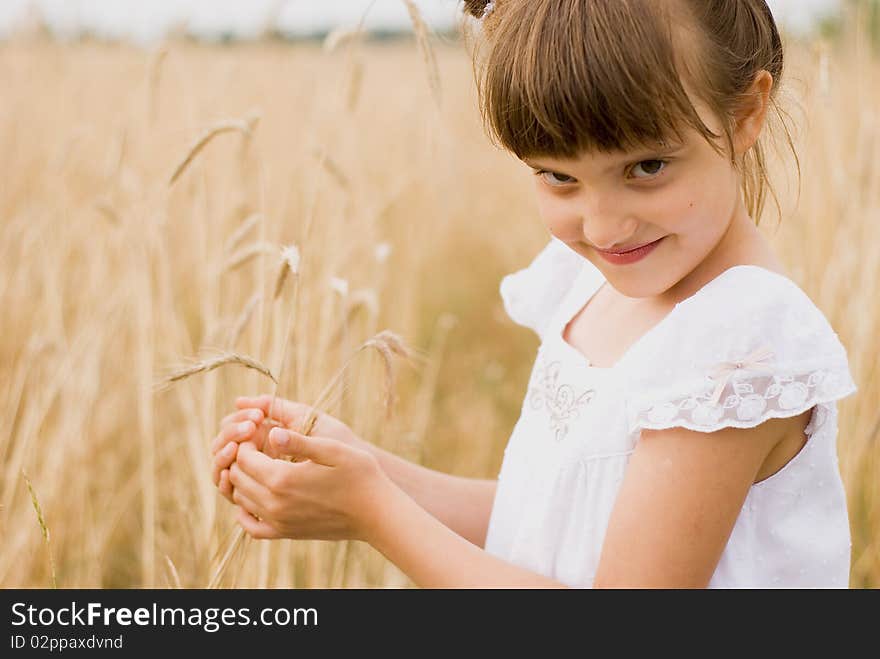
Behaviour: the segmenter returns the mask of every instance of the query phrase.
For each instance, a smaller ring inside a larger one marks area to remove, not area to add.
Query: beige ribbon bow
[[[740,361],[736,362],[722,362],[715,366],[710,376],[713,380],[719,380],[710,402],[710,405],[717,405],[724,388],[732,376],[736,371],[741,369],[756,370],[769,370],[766,365],[761,363],[775,354],[765,345],[757,349]]]

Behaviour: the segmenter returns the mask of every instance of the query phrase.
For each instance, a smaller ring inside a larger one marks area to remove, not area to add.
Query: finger
[[[238,444],[234,442],[230,442],[221,450],[216,454],[214,460],[212,468],[212,475],[214,484],[219,486],[219,481],[221,472],[229,468],[235,458]]]
[[[293,425],[305,417],[310,408],[304,404],[287,400],[280,397],[274,397],[269,393],[254,397],[238,397],[235,402],[237,408],[253,408],[260,409],[266,417],[270,416],[278,420],[287,425]]]
[[[285,464],[259,451],[251,445],[244,444],[237,454],[235,466],[253,480],[268,488],[269,483],[272,483],[277,478],[279,468],[284,468]]]
[[[259,409],[267,416],[271,407],[273,414],[277,419],[280,405],[282,399],[274,397],[270,394],[263,394],[255,397],[245,396],[236,397],[235,404],[238,409]],[[273,407],[273,397],[276,402]]]
[[[335,439],[315,436],[307,436],[292,430],[280,428],[273,428],[269,434],[269,438],[278,453],[293,456],[301,456],[323,465],[332,466],[338,465],[345,452],[349,450],[345,444]]]
[[[227,415],[221,420],[220,425],[221,427],[230,423],[242,421],[250,419],[256,423],[260,423],[263,419],[264,415],[262,409],[251,407],[244,409],[240,409]]]
[[[232,496],[233,502],[245,509],[248,513],[257,517],[265,519],[267,517],[266,512],[259,504],[236,488],[234,488]]]
[[[241,437],[248,437],[256,429],[256,425],[250,420],[247,420],[236,423],[231,423],[223,426],[213,441],[211,447],[212,453],[215,453],[222,449],[227,443]]]
[[[256,519],[241,507],[238,507],[237,520],[244,530],[254,539],[277,539],[282,537],[279,532],[266,522]]]
[[[246,472],[238,460],[229,467],[230,477],[230,481],[235,490],[239,490],[250,499],[255,501],[264,502],[270,499],[272,494],[269,488],[262,482],[258,479],[256,479]],[[263,456],[268,460],[274,462],[270,458]],[[253,451],[257,454],[264,455],[257,451]],[[240,451],[239,456],[245,453]]]
[[[212,443],[212,453],[215,453],[224,447],[229,442],[234,440],[239,441],[250,437],[256,429],[254,422],[250,420],[247,420],[236,423],[229,424],[222,428]]]
[[[233,498],[233,489],[229,479],[229,469],[224,469],[221,473],[219,479],[219,484],[218,488],[221,494],[230,501],[234,503]]]

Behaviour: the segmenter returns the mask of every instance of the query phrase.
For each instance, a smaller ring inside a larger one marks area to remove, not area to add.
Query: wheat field
[[[291,45],[271,42],[226,46],[173,42],[152,50],[89,42],[62,45],[39,38],[0,44],[0,142],[5,164],[0,191],[0,579],[1,587],[205,587],[213,560],[235,529],[231,508],[210,483],[209,444],[237,395],[276,391],[268,374],[234,363],[195,374],[162,389],[155,385],[165,374],[222,351],[235,352],[266,366],[284,397],[311,402],[355,347],[384,328],[398,333],[429,358],[421,368],[400,368],[393,415],[384,417],[383,362],[365,355],[327,407],[371,442],[433,468],[473,477],[494,477],[520,407],[538,338],[505,318],[497,288],[502,275],[525,265],[549,237],[537,216],[528,169],[491,146],[481,132],[467,53],[451,39],[433,39],[433,53],[420,52],[415,41]],[[840,402],[839,460],[849,499],[853,545],[851,587],[880,587],[879,309],[880,218],[880,66],[859,34],[836,43],[790,43],[787,93],[803,172],[799,202],[791,185],[780,185],[783,221],[778,226],[772,203],[762,223],[796,280],[827,315],[849,353],[859,393]],[[223,585],[242,587],[412,587],[406,576],[363,542],[252,541]],[[279,284],[283,247],[298,248],[298,273]]]

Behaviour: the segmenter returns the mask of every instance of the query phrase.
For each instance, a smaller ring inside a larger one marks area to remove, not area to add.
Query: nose
[[[582,232],[587,243],[599,249],[609,250],[624,244],[636,233],[638,222],[626,209],[609,197],[602,198],[594,194],[587,198],[581,220]]]

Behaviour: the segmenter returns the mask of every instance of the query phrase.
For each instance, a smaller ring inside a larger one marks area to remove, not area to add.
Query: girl
[[[238,521],[255,538],[360,539],[370,543],[419,585],[431,587],[847,587],[851,541],[836,451],[837,400],[855,392],[844,347],[822,313],[789,277],[756,226],[768,189],[760,140],[783,73],[783,49],[765,0],[469,0],[464,5],[482,26],[475,62],[483,117],[493,138],[534,170],[539,211],[553,239],[528,267],[503,279],[500,293],[511,319],[536,331],[541,340],[522,410],[505,452],[498,480],[472,480],[434,472],[376,448],[329,415],[322,415],[311,438],[261,425],[272,397],[240,398],[215,439],[214,479],[222,493],[239,506]],[[280,420],[290,427],[309,410],[304,404],[276,400]],[[309,458],[296,464],[274,459],[284,453]]]

